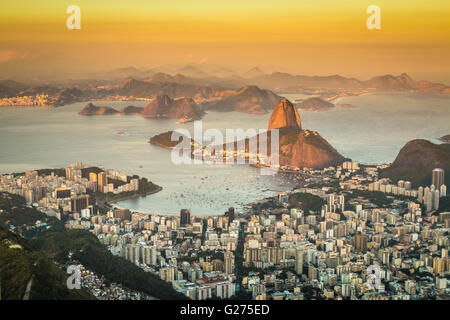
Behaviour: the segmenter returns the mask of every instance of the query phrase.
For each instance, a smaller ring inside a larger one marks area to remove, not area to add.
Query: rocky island
[[[119,114],[126,115],[137,114],[145,118],[174,118],[184,122],[198,120],[204,115],[204,111],[190,98],[186,98],[172,99],[166,95],[159,96],[154,99],[145,107],[128,106],[118,111],[112,107],[102,106],[96,106],[91,103],[87,104],[78,114],[83,115],[110,115]]]
[[[280,165],[293,167],[322,168],[342,163],[345,159],[322,137],[316,131],[302,130],[301,120],[295,107],[289,100],[284,99],[275,107],[269,121],[268,130],[279,129],[279,144],[280,148],[279,157]]]
[[[338,165],[346,159],[341,155],[322,137],[317,132],[308,130],[303,130],[301,126],[301,119],[296,109],[290,101],[284,99],[277,104],[272,113],[268,126],[269,133],[265,136],[257,135],[259,145],[266,143],[268,152],[270,157],[271,143],[271,130],[279,129],[279,162],[280,166],[285,166],[301,168],[305,167],[310,168],[324,168],[329,166]],[[180,142],[171,140],[172,130],[150,138],[149,143],[168,149],[172,149]],[[235,156],[238,152],[247,154],[246,159],[248,161],[249,143],[248,137],[244,142],[245,150],[237,150],[237,142],[229,142],[234,144],[232,147],[227,148],[227,144],[222,144],[222,151],[234,150]],[[191,139],[191,146],[196,142]],[[225,159],[216,159],[219,161],[225,161]],[[220,149],[219,145],[215,149]],[[261,153],[257,148],[258,154]],[[195,151],[191,148],[191,152]],[[203,150],[206,147],[202,146]]]
[[[143,111],[143,107],[138,107],[130,105],[130,106],[125,107],[119,111],[121,112],[119,113],[126,115],[137,114]]]
[[[91,103],[88,103],[82,110],[77,113],[80,115],[84,115],[88,116],[93,115],[112,115],[120,113],[112,107],[102,106],[96,106]]]
[[[154,136],[150,138],[149,143],[163,148],[170,149],[170,150],[174,148],[180,141],[182,137],[177,141],[173,141],[171,137],[172,137],[173,131],[168,131]],[[192,140],[191,138],[191,142],[194,142],[193,138]]]
[[[329,102],[317,97],[313,97],[305,100],[301,102],[296,104],[296,107],[306,111],[327,111],[335,107],[335,105]]]

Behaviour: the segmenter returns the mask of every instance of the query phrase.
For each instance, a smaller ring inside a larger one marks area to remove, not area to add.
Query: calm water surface
[[[242,165],[174,165],[170,159],[170,151],[149,144],[148,139],[153,135],[177,128],[185,128],[193,132],[193,123],[178,124],[176,120],[153,120],[134,115],[93,116],[88,117],[77,114],[87,103],[77,103],[54,109],[0,108],[0,173],[17,172],[31,169],[64,167],[77,160],[92,165],[102,165],[130,174],[136,174],[146,177],[163,187],[163,191],[147,197],[122,202],[118,205],[144,211],[176,213],[182,208],[190,208],[195,214],[212,214],[223,213],[228,207],[241,205],[292,187],[276,177],[261,176],[258,169]],[[436,138],[450,133],[450,95],[397,93],[393,94],[373,94],[339,99],[335,104],[346,103],[356,105],[357,109],[337,107],[327,112],[300,112],[303,127],[317,131],[345,156],[367,164],[392,162],[400,149],[407,141],[417,138],[425,138],[437,143]],[[239,113],[225,113],[209,112],[203,119],[203,129],[216,128],[223,131],[227,128],[266,128],[270,115],[250,115]],[[144,106],[146,102],[94,102],[94,104],[111,106],[118,109],[128,105]],[[304,95],[285,95],[289,99],[302,98]],[[124,131],[125,135],[119,135],[118,131]]]

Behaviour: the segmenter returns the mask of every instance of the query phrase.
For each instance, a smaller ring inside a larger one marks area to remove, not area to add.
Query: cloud
[[[14,49],[0,49],[0,63],[6,63],[8,62],[20,60],[24,60],[27,56],[27,54],[26,53],[22,53]]]

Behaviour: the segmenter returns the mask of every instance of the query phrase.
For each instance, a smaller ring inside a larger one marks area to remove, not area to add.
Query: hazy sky
[[[227,65],[243,71],[254,66],[269,67],[293,73],[314,75],[337,74],[365,79],[378,74],[407,72],[417,80],[426,79],[450,83],[450,0],[343,0],[339,1],[317,0],[131,0],[123,1],[100,0],[0,0],[0,76],[55,74],[69,76],[88,71],[95,71],[126,66],[151,67],[167,64],[189,64],[206,63]],[[71,3],[81,7],[81,30],[69,30],[65,27],[68,15],[65,10]],[[381,7],[381,30],[368,30],[366,8],[373,4]]]

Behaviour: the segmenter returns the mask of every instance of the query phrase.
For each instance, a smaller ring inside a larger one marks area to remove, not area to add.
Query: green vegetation
[[[438,212],[450,212],[450,196],[446,196],[439,199],[439,208]]]
[[[39,176],[51,175],[53,172],[55,176],[65,177],[65,168],[58,168],[56,169],[39,169],[35,171],[37,171]],[[18,176],[24,176],[25,174],[25,172],[20,172],[22,173],[13,173],[13,176],[17,177]]]
[[[370,201],[370,202],[378,207],[385,207],[390,205],[393,201],[393,199],[388,197],[388,195],[382,192],[377,191],[357,190],[353,190],[352,192],[348,194],[348,199],[350,200],[355,199],[359,197],[361,197]]]
[[[252,209],[255,213],[259,213],[263,210],[274,209],[284,208],[282,204],[280,204],[275,198],[271,198],[269,199],[265,199],[265,201],[252,204]]]
[[[0,225],[9,228],[11,225],[15,227],[16,231],[25,237],[29,238],[42,236],[42,235],[52,231],[64,231],[64,224],[56,218],[48,216],[34,208],[27,207],[24,198],[18,195],[11,194],[4,192],[0,192]],[[39,221],[43,224],[47,224],[47,226],[36,226],[36,221]]]
[[[290,195],[288,201],[289,205],[293,207],[297,207],[302,209],[306,212],[310,211],[314,211],[316,212],[320,210],[322,206],[326,203],[324,200],[317,196],[311,194],[305,193],[295,193]]]
[[[107,280],[121,284],[131,289],[144,292],[154,297],[162,299],[187,299],[184,295],[175,291],[170,284],[160,279],[159,277],[147,272],[130,262],[120,257],[112,255],[98,240],[94,235],[87,231],[83,230],[68,230],[70,231],[49,234],[38,243],[40,247],[57,261],[61,263],[66,263],[68,258],[68,253],[73,252],[73,259],[80,261],[84,266],[100,275],[104,275]]]
[[[69,290],[66,285],[67,275],[61,270],[44,254],[38,251],[33,250],[32,245],[25,239],[0,227],[0,265],[1,299],[10,300],[18,300],[22,299],[25,293],[28,283],[31,282],[31,287],[29,299],[47,300],[60,299],[68,300],[73,299],[95,299],[93,296],[81,290]]]

